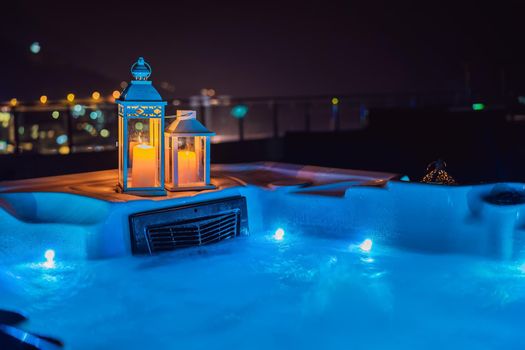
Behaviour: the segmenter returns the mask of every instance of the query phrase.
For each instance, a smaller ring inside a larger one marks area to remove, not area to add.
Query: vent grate
[[[153,253],[177,249],[210,244],[242,235],[248,234],[248,226],[246,208],[246,201],[244,197],[236,197],[179,207],[170,208],[157,211],[134,214],[130,218],[130,224],[133,253]]]
[[[209,218],[203,218],[197,221],[191,222],[183,222],[170,225],[165,225],[161,227],[154,227],[147,229],[147,233],[150,249],[154,252],[208,244],[235,237],[238,233],[239,209],[228,213]]]

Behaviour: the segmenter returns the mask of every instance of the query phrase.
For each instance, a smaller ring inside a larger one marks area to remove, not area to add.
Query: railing
[[[367,95],[243,98],[197,96],[187,100],[170,100],[166,115],[175,114],[175,109],[197,109],[200,118],[209,128],[217,133],[212,142],[218,143],[223,142],[269,138],[278,138],[291,131],[335,131],[357,129],[366,127],[368,112],[371,108],[414,108],[440,106],[469,108],[475,102],[482,102],[488,106],[501,103],[502,99],[471,99],[459,94],[435,94],[427,95]],[[96,103],[88,99],[77,103],[55,102],[51,101],[45,104],[21,105],[13,107],[5,106],[0,109],[0,154],[25,153],[29,152],[43,154],[68,154],[74,152],[85,152],[115,149],[117,134],[116,104],[105,102]]]

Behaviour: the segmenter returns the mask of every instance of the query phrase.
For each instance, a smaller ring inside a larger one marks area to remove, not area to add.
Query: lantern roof
[[[129,102],[133,101],[144,102],[164,102],[161,96],[155,88],[153,87],[152,82],[147,80],[151,74],[152,70],[150,65],[145,61],[143,57],[139,57],[137,61],[131,66],[131,73],[134,78],[123,91],[117,101],[122,102]]]
[[[201,123],[196,119],[196,111],[186,110],[178,110],[176,120],[167,128],[166,133],[177,136],[213,136],[216,134],[209,130]]]

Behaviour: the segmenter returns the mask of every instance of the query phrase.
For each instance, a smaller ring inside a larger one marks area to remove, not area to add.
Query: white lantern
[[[165,172],[166,189],[173,191],[202,190],[215,188],[210,181],[210,138],[215,135],[197,120],[195,111],[177,111],[177,118],[168,128],[165,133],[165,143],[166,147],[165,154]]]

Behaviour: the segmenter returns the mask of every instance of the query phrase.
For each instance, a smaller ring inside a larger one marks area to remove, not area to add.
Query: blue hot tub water
[[[216,245],[148,257],[125,257],[105,260],[83,261],[63,260],[57,250],[53,266],[42,254],[41,262],[21,262],[0,266],[0,307],[22,310],[31,318],[26,329],[60,338],[72,349],[105,349],[109,347],[127,349],[232,349],[320,349],[377,348],[400,349],[416,348],[453,349],[520,349],[525,343],[524,320],[525,310],[525,265],[464,255],[424,254],[401,250],[374,243],[308,235],[298,231],[272,229]]]
[[[188,200],[198,202],[221,196],[243,195],[247,197],[250,235],[214,245],[152,256],[131,256],[128,223],[130,213],[155,209],[162,202],[142,201],[116,204],[68,194],[46,193],[0,194],[0,308],[21,310],[30,318],[23,328],[60,339],[71,349],[395,349],[525,349],[525,256],[524,251],[525,203],[513,202],[516,196],[492,196],[495,185],[445,187],[392,182],[384,187],[352,187],[338,197],[328,188],[318,189],[314,195],[310,189],[271,190],[248,186],[201,194]],[[508,184],[520,193],[524,190],[523,184]],[[503,205],[485,199],[506,200]]]

